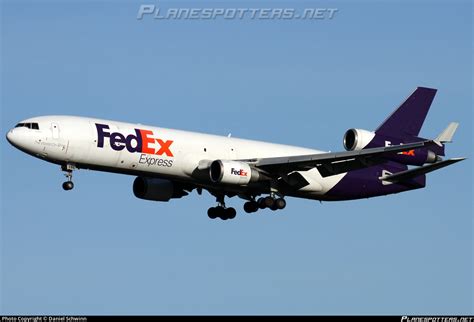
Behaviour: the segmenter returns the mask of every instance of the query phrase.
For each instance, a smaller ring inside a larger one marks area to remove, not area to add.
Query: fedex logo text
[[[415,156],[415,152],[414,150],[410,150],[408,151],[403,151],[398,153],[398,154],[403,155],[411,156]],[[391,141],[385,141],[385,146],[387,147],[392,146]]]
[[[231,169],[231,174],[239,176],[242,176],[246,177],[248,175],[247,172],[242,169],[236,170],[238,169],[232,168]]]
[[[410,150],[408,151],[404,151],[398,153],[400,154],[410,156],[415,156],[415,154],[414,150]]]
[[[131,134],[126,136],[118,132],[107,132],[110,129],[108,125],[96,123],[97,132],[98,138],[97,143],[97,147],[102,148],[104,147],[104,141],[106,137],[109,138],[111,148],[116,151],[120,151],[126,148],[131,153],[137,152],[141,153],[159,155],[165,155],[169,157],[173,157],[170,147],[173,142],[172,140],[167,140],[165,141],[159,138],[155,138],[152,130],[135,129],[135,134]],[[151,145],[158,143],[160,149],[154,149]]]

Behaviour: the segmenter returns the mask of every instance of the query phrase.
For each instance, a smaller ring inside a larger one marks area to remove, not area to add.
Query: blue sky
[[[349,202],[323,203],[289,198],[286,210],[275,213],[266,211],[252,215],[243,214],[241,200],[233,198],[227,202],[241,213],[232,221],[208,220],[205,210],[215,202],[207,192],[163,204],[136,199],[131,192],[132,177],[83,170],[75,173],[75,189],[67,193],[60,188],[64,178],[58,167],[30,157],[11,147],[4,138],[1,147],[1,314],[473,314],[472,93],[472,5],[470,1],[298,2],[159,2],[157,6],[228,7],[339,8],[333,20],[183,20],[177,21],[135,20],[141,2],[3,1],[1,9],[1,122],[3,134],[18,121],[36,115],[63,114],[90,116],[175,128],[283,143],[334,151],[342,150],[342,134],[350,127],[373,129],[418,85],[439,89],[421,134],[433,138],[451,121],[461,122],[454,144],[448,146],[448,156],[469,156],[466,161],[428,175],[428,188],[397,195]]]

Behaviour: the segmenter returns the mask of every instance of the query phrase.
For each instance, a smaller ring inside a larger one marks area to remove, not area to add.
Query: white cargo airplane
[[[282,209],[286,206],[285,196],[322,200],[349,200],[390,194],[424,187],[426,173],[460,161],[465,158],[441,159],[444,154],[444,143],[450,142],[458,124],[452,122],[434,141],[417,137],[436,92],[435,89],[418,87],[374,132],[352,128],[344,134],[344,152],[326,152],[305,148],[190,132],[91,118],[71,116],[41,116],[22,121],[7,133],[7,139],[15,147],[28,154],[61,166],[68,180],[62,184],[65,191],[73,189],[72,172],[77,169],[89,169],[137,176],[133,184],[133,191],[136,197],[148,200],[164,201],[185,196],[194,189],[201,195],[203,188],[215,196],[218,206],[209,208],[208,213],[209,218],[233,219],[236,215],[235,209],[225,207],[224,197],[238,196],[246,200],[244,210],[249,213],[266,208],[273,210]],[[407,165],[414,165],[419,167],[409,169]]]

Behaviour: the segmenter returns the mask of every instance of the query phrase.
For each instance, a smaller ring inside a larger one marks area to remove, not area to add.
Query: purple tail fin
[[[427,114],[433,100],[438,90],[430,88],[419,87],[376,129],[375,133],[389,136],[402,138],[410,136],[417,137],[419,133]]]

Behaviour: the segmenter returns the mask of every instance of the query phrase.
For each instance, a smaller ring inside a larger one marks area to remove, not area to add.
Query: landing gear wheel
[[[236,210],[233,208],[228,208],[224,210],[225,216],[228,219],[234,219],[236,216]]]
[[[267,208],[266,207],[265,202],[264,203],[265,198],[259,198],[257,201],[258,208],[263,209]]]
[[[217,217],[218,217],[223,220],[227,220],[228,219],[227,215],[226,208],[222,207],[223,206],[219,206],[214,209],[216,209]]]
[[[62,186],[64,190],[69,191],[67,190],[72,190],[74,187],[74,185],[72,181],[67,181],[63,183]]]
[[[209,218],[212,219],[216,219],[218,216],[218,212],[216,208],[214,207],[212,207],[208,209],[207,213]]]
[[[271,198],[273,197],[268,196],[264,198],[263,203],[264,204],[266,208],[270,208],[270,210],[273,206],[275,202],[275,199]]]
[[[249,201],[244,204],[244,211],[247,213],[251,213],[256,212],[259,208],[259,206],[257,202],[253,201]]]
[[[280,210],[285,208],[286,206],[286,202],[283,198],[279,198],[275,200],[275,205],[276,209],[280,209]]]
[[[221,218],[222,219],[223,208],[219,206],[215,207],[212,207],[208,209],[208,217],[211,219]]]

